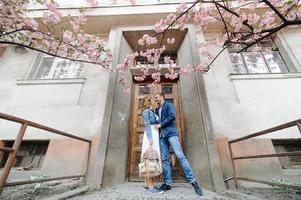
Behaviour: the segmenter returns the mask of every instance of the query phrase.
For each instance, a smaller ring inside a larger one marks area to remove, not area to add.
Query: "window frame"
[[[66,59],[59,58],[55,57],[45,54],[38,54],[38,55],[36,58],[35,63],[29,76],[30,79],[37,80],[51,80],[64,79],[68,79],[83,78],[82,74],[74,76],[72,76],[73,72],[73,70],[69,70],[67,74],[67,77],[61,78],[57,77],[53,77],[55,76],[55,73],[58,67],[58,64]],[[46,58],[53,58],[52,65],[51,63],[49,74],[48,72],[47,78],[38,77],[38,74],[40,70],[42,67],[42,65],[41,65],[44,59],[48,59]],[[67,62],[72,62],[75,68],[75,65],[81,65],[73,62],[74,61],[68,61],[67,59]],[[83,70],[83,66],[79,66],[77,70],[79,69]]]
[[[240,63],[233,63],[231,58],[232,69],[234,70],[235,74],[277,74],[281,73],[281,74],[285,73],[289,73],[290,71],[285,62],[280,52],[276,46],[274,42],[271,38],[267,38],[269,39],[264,39],[264,40],[257,44],[253,47],[251,47],[246,51],[244,52],[237,53],[237,51],[235,51],[235,48],[228,48],[228,52],[230,57],[235,54],[240,57],[241,61],[242,59],[243,70],[246,73],[239,73],[235,71],[234,65],[237,64],[242,64]],[[265,65],[265,70],[266,68],[267,72],[250,72],[250,70],[248,68],[248,63],[246,60],[244,53],[251,53],[253,52],[255,55],[255,53],[259,53],[259,54],[263,61]],[[270,52],[272,53],[276,52],[279,57],[281,60],[284,67],[279,67],[280,71],[281,72],[273,72],[271,69],[271,67],[264,54],[265,53],[264,49],[268,49],[266,48],[271,48]],[[271,45],[270,47],[262,46],[261,43],[268,41],[269,41]],[[260,47],[263,48],[259,51],[252,51],[254,49],[254,47]]]

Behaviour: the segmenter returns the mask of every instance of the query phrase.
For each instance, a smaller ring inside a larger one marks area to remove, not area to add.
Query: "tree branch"
[[[262,2],[263,2],[272,9],[275,14],[284,22],[288,21],[287,20],[273,5],[268,1],[266,0],[262,0]]]

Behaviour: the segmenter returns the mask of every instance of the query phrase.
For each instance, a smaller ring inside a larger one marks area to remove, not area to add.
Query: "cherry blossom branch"
[[[284,28],[288,26],[297,25],[301,25],[301,20],[296,20],[294,21],[286,21],[277,27],[274,28],[269,30],[270,31],[264,31],[261,33],[269,33],[267,34],[266,34],[260,38],[256,40],[255,41],[250,43],[245,47],[236,53],[240,53],[246,50],[250,47],[258,43],[264,39],[274,34]]]
[[[62,56],[58,54],[50,53],[46,51],[42,50],[41,49],[26,45],[14,42],[2,41],[0,41],[0,44],[7,44],[20,46],[25,48],[33,50],[38,52],[43,53],[47,55],[50,55],[51,56],[60,58],[65,59],[76,62],[86,63],[93,64],[98,64],[96,63],[95,62],[81,59],[79,59],[71,58],[67,56]]]
[[[230,9],[231,8],[227,8],[227,7],[223,5],[218,3],[219,2],[215,2],[215,3],[226,11],[237,17],[240,17],[240,15],[236,12],[235,11]],[[248,24],[248,20],[246,20],[242,22],[244,23],[243,24],[246,26],[253,32],[254,28],[250,25]]]
[[[52,35],[38,30],[34,30],[26,28],[21,28],[23,29],[17,29],[19,30],[12,31],[4,35],[14,34],[13,33],[24,31],[28,31],[34,33],[40,33],[42,35],[49,37],[49,40],[50,38],[52,42],[57,41],[59,41],[59,45],[57,47],[57,52],[60,47],[60,46],[62,43],[66,45],[71,47],[72,48],[77,51],[81,51],[80,52],[85,54],[87,53],[83,50],[81,49],[77,49],[79,48],[75,46],[70,43],[65,42],[62,38],[62,35],[61,38],[56,38],[56,37]],[[21,44],[24,46],[22,47],[31,46],[29,45]],[[0,37],[0,41],[1,43],[1,39]]]

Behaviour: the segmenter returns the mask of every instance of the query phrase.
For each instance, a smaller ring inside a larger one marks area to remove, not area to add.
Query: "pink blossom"
[[[134,76],[134,79],[137,81],[144,81],[146,77],[144,75],[142,76]]]
[[[150,45],[158,43],[157,42],[157,41],[156,37],[148,37],[145,41],[147,45]]]
[[[35,32],[31,34],[31,36],[33,39],[37,39],[41,40],[43,38],[43,34],[38,32]]]
[[[25,27],[26,25],[29,29],[30,28],[34,30],[37,30],[38,26],[38,22],[37,24],[36,20],[28,18],[24,20]]]
[[[169,25],[170,24],[176,20],[176,15],[172,13],[170,14],[166,17],[166,21]]]
[[[69,42],[73,40],[73,35],[71,31],[68,30],[64,32],[63,35],[63,39],[65,42]]]
[[[143,46],[145,44],[143,39],[139,39],[138,42],[139,45]]]
[[[153,72],[152,77],[155,83],[159,83],[161,79],[160,80],[161,74],[160,72],[156,72],[158,73],[154,73]]]
[[[95,40],[95,44],[99,45],[97,46],[100,47],[104,47],[105,45],[105,41],[102,39],[99,38]]]
[[[97,7],[99,3],[98,2],[97,0],[87,0],[88,4],[93,7]]]
[[[49,49],[50,45],[50,42],[48,40],[44,39],[43,41],[42,39],[42,42],[46,48],[47,49]]]
[[[69,22],[71,23],[73,31],[77,33],[78,32],[80,31],[80,27],[79,24],[73,21]]]
[[[200,64],[196,66],[195,71],[198,72],[203,72],[207,71],[208,68],[206,64],[202,63],[200,63]]]
[[[172,39],[168,38],[167,41],[168,44],[172,44],[175,43],[175,38],[170,38]]]
[[[87,18],[83,12],[81,12],[78,18],[78,21],[82,23],[87,21]]]
[[[48,1],[47,0],[45,4],[49,11],[54,13],[60,15],[60,14],[57,9],[57,5],[53,2],[49,0]]]
[[[135,5],[136,4],[136,0],[130,0],[131,5]]]
[[[156,33],[160,33],[164,31],[166,26],[166,25],[163,19],[162,19],[157,23],[155,24],[154,29]]]
[[[260,21],[260,16],[256,14],[250,14],[252,15],[248,15],[248,24],[253,25],[257,23],[258,23],[259,19]]]
[[[187,8],[187,4],[185,2],[181,2],[180,6],[176,8],[176,13],[179,13],[177,14],[184,12]]]
[[[207,50],[203,50],[202,52],[201,50],[201,54],[205,57],[209,59],[213,59],[213,55]]]

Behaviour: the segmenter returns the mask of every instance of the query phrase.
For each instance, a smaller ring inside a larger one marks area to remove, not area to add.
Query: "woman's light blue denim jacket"
[[[150,142],[152,139],[152,132],[151,125],[156,124],[158,123],[159,119],[159,117],[150,109],[148,108],[143,111],[144,125],[147,137]]]

